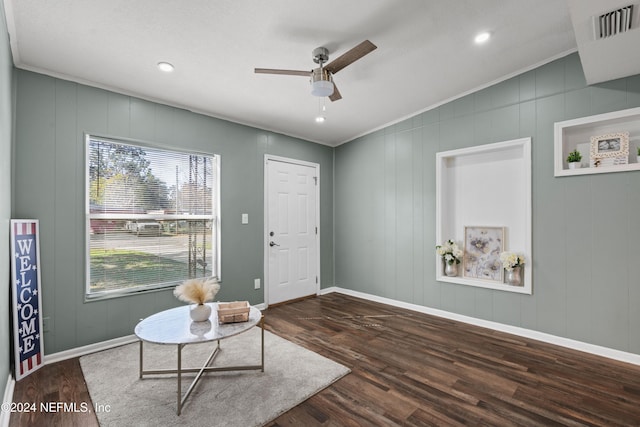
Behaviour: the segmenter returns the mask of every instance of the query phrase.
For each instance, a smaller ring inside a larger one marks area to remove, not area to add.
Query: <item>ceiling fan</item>
[[[372,43],[367,39],[353,48],[326,65],[324,65],[329,59],[329,52],[327,48],[323,47],[318,47],[312,51],[312,58],[315,63],[319,64],[319,67],[308,71],[277,69],[255,68],[255,73],[286,75],[302,76],[310,78],[312,91],[312,95],[323,97],[328,96],[331,101],[336,101],[342,98],[342,97],[333,80],[333,75],[347,66],[371,52],[378,47]]]

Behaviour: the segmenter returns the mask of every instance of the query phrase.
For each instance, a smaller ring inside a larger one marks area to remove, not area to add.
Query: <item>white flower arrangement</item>
[[[445,244],[436,246],[436,253],[441,256],[446,263],[450,265],[454,263],[460,264],[463,252],[458,246],[455,242],[450,239],[445,242]]]
[[[513,252],[504,251],[500,255],[500,259],[502,263],[505,270],[510,271],[515,267],[523,266],[525,262],[524,256]]]
[[[190,279],[177,286],[174,291],[174,295],[180,300],[184,302],[202,305],[206,302],[213,300],[220,288],[219,283],[213,278],[203,279],[198,278],[194,279]]]

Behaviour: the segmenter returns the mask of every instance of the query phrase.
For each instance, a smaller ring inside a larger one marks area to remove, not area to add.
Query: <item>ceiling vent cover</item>
[[[625,32],[631,29],[634,22],[632,22],[632,17],[634,10],[634,5],[631,5],[593,17],[595,39],[601,39],[611,37]]]

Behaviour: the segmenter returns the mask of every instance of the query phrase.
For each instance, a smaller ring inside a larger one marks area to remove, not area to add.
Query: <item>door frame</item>
[[[263,227],[263,296],[265,308],[269,306],[269,260],[268,241],[269,243],[268,226],[269,222],[268,213],[268,198],[269,194],[268,161],[275,161],[313,168],[317,177],[316,194],[316,219],[318,231],[316,241],[316,256],[317,274],[316,295],[320,295],[321,271],[320,238],[321,234],[320,219],[320,164],[301,160],[283,157],[269,154],[264,154],[264,169],[263,173],[264,189],[264,195],[263,208],[264,212]]]

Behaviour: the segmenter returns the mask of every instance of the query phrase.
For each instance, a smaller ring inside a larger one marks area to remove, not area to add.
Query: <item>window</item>
[[[86,135],[86,183],[87,278],[86,291],[87,298],[106,297],[174,286],[186,279],[198,277],[219,277],[219,157],[213,155],[166,150],[129,142]]]

